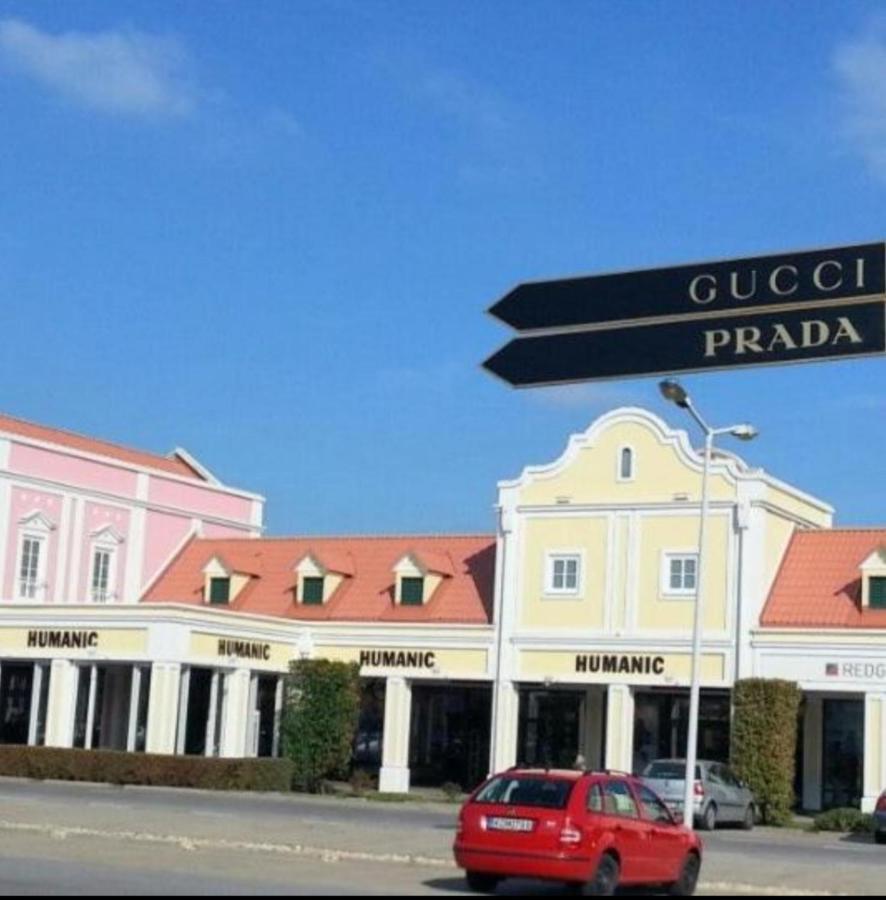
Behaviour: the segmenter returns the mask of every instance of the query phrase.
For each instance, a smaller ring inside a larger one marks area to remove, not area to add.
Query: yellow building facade
[[[600,418],[586,432],[572,436],[562,456],[551,464],[526,468],[518,478],[499,484],[498,587],[496,598],[496,684],[492,759],[496,770],[517,763],[571,766],[578,757],[590,765],[635,772],[653,758],[684,755],[703,462],[683,431],[671,429],[659,418],[642,409],[621,409]],[[709,534],[705,564],[700,755],[721,758],[728,753],[731,687],[737,679],[754,673],[751,636],[789,540],[796,530],[828,528],[834,511],[827,505],[724,452],[717,452],[712,465]]]

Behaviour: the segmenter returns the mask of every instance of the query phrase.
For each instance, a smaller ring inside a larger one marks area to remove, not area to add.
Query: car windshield
[[[565,809],[575,783],[569,780],[515,775],[503,775],[495,778],[484,787],[475,798],[475,802],[496,805],[526,806],[553,809]]]
[[[685,763],[665,761],[651,763],[647,768],[644,777],[649,779],[666,780],[685,780]],[[700,767],[696,767],[696,772],[695,776],[696,780],[701,780],[701,772]]]

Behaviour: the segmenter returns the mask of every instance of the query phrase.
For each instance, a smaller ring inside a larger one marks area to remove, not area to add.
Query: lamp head
[[[689,397],[686,391],[678,381],[674,379],[667,379],[659,382],[659,390],[664,398],[682,408],[686,408],[689,403]]]
[[[757,437],[759,433],[755,427],[749,424],[743,424],[737,426],[730,431],[731,435],[743,441],[750,441]]]

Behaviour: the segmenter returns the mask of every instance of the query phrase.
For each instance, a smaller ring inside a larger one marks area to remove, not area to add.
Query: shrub
[[[189,756],[170,756],[113,751],[7,745],[0,745],[0,776],[36,779],[107,783],[121,785],[140,785],[196,788],[210,790],[258,791],[289,791],[292,783],[292,764],[290,760],[264,758],[230,759]]]
[[[854,808],[838,808],[820,814],[814,820],[814,829],[818,831],[853,833],[870,833],[874,831],[874,821],[871,815],[865,814]]]
[[[796,684],[782,680],[746,679],[736,683],[733,694],[734,714],[732,733],[732,765],[739,777],[746,781],[754,793],[762,821],[771,825],[786,825],[791,819],[795,799],[793,790],[798,718],[802,695]]]
[[[294,784],[297,788],[314,792],[321,790],[324,778],[346,778],[359,718],[360,702],[359,665],[317,659],[292,661],[285,685],[285,701],[281,727],[282,744],[285,756],[293,761],[295,770]]]

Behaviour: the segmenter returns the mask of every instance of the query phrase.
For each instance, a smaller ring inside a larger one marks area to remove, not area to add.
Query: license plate
[[[492,817],[487,820],[487,829],[491,830],[517,832],[531,832],[534,824],[533,820],[510,818],[496,817]]]

